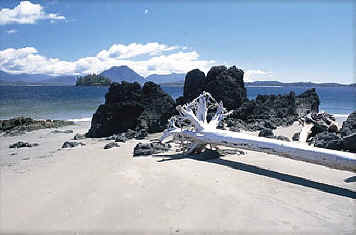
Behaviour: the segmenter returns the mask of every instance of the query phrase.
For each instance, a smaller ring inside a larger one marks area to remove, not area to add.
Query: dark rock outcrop
[[[285,136],[274,136],[275,139],[284,141],[291,142],[289,138]]]
[[[265,128],[274,129],[278,126],[287,126],[292,124],[299,117],[296,111],[295,94],[294,92],[291,92],[287,95],[258,95],[255,100],[246,101],[237,109],[232,114],[230,119],[232,122],[236,122],[236,120],[242,120],[245,124],[245,129],[252,131],[256,131],[261,130]],[[236,126],[233,123],[232,126]]]
[[[239,127],[244,126],[243,128],[250,131],[257,131],[265,128],[274,129],[279,126],[287,126],[293,124],[300,116],[306,113],[311,113],[318,109],[319,99],[315,89],[310,89],[300,95],[296,96],[294,92],[284,95],[258,95],[255,100],[250,100],[245,102],[237,109],[233,113],[230,118],[228,118],[231,127],[238,125]],[[242,125],[241,126],[241,121],[246,124]],[[240,123],[236,123],[238,119]]]
[[[131,139],[135,138],[136,134],[137,134],[136,131],[130,129],[129,128],[125,134],[125,136],[127,139]]]
[[[151,143],[139,143],[135,146],[134,151],[134,156],[149,155],[160,153],[168,151],[171,147],[171,145],[162,143],[160,142],[155,142]]]
[[[233,66],[228,69],[224,66],[213,66],[207,74],[205,81],[204,87],[203,89],[211,94],[218,102],[222,101],[224,105],[227,109],[234,109],[239,108],[241,104],[247,100],[247,94],[243,79],[244,73],[242,70],[237,68]]]
[[[300,132],[295,132],[297,133],[294,133],[293,137],[292,135],[292,140],[295,141],[299,141],[300,137]]]
[[[83,146],[86,144],[81,142],[76,142],[66,141],[62,146],[62,148],[72,148],[80,145]]]
[[[203,72],[198,69],[194,69],[186,74],[184,85],[184,87],[183,96],[186,102],[190,101],[197,97],[197,96],[201,94],[204,88],[205,76],[204,72]]]
[[[343,122],[342,128],[340,129],[340,133],[342,137],[344,150],[356,153],[356,111],[354,111],[348,116],[347,120]]]
[[[31,144],[26,142],[19,141],[15,143],[10,145],[9,148],[16,148],[31,147],[37,146],[40,144],[36,143]]]
[[[264,128],[259,132],[258,136],[261,137],[269,138],[285,141],[290,142],[290,139],[288,137],[282,136],[275,136],[272,130],[268,128]]]
[[[73,130],[53,130],[55,131],[51,131],[51,133],[56,134],[68,134],[73,133]]]
[[[356,132],[354,133],[353,133],[347,136],[344,136],[342,139],[344,150],[345,150],[356,153]]]
[[[321,122],[315,122],[313,126],[310,131],[312,132],[308,135],[307,139],[308,139],[315,136],[320,133],[327,132],[328,130],[328,126]]]
[[[296,102],[297,110],[296,110],[298,114],[302,116],[307,114],[310,113],[318,113],[319,111],[319,107],[320,101],[319,97],[316,92],[315,88],[310,88],[312,89],[309,89],[304,92],[296,97]]]
[[[243,102],[247,100],[247,95],[243,80],[244,72],[234,66],[228,68],[225,66],[215,66],[211,68],[206,77],[205,77],[204,73],[196,69],[191,71],[187,73],[185,80],[184,87],[184,92],[183,97],[177,98],[177,104],[181,104],[189,102],[193,99],[200,95],[202,91],[206,91],[210,93],[218,102],[222,101],[224,105],[227,109],[235,109],[239,107]]]
[[[106,144],[104,147],[104,149],[108,149],[116,147],[120,147],[120,145],[119,144],[115,142],[113,142]]]
[[[356,133],[356,111],[354,111],[348,116],[347,120],[343,122],[342,128],[340,130],[341,136],[347,136],[353,133]]]
[[[157,85],[152,82],[146,82],[142,88],[138,83],[131,83],[123,82],[121,83],[113,83],[110,87],[108,92],[105,97],[106,99],[105,104],[99,106],[92,119],[91,127],[87,134],[87,137],[101,137],[110,136],[116,133],[120,133],[125,132],[129,129],[135,130],[144,129],[150,133],[159,132],[164,130],[168,122],[169,117],[175,113],[175,101]]]
[[[265,128],[261,130],[258,135],[260,137],[273,137],[274,135],[273,131],[271,129]]]
[[[308,136],[307,141],[310,144],[314,144],[315,147],[326,148],[336,150],[340,150],[352,152],[356,152],[356,112],[352,112],[349,116],[347,120],[343,123],[343,127],[342,127],[339,132],[337,126],[332,122],[335,121],[335,116],[325,113],[314,114],[310,115],[305,118],[307,123],[312,123],[313,127],[311,128],[311,132]]]
[[[126,134],[120,134],[122,135],[117,135],[115,138],[115,142],[120,142],[124,143],[128,140],[125,135]]]
[[[7,120],[0,120],[0,134],[2,131],[6,135],[18,135],[30,131],[47,128],[57,128],[69,125],[73,125],[75,123],[71,121],[55,120],[35,120],[31,118],[21,117],[11,119]]]
[[[338,131],[338,127],[334,124],[330,125],[328,128],[328,132],[332,132],[337,133]]]
[[[334,133],[323,132],[316,135],[314,140],[315,142],[314,146],[317,147],[330,149],[337,150],[341,150],[343,146],[342,139]]]

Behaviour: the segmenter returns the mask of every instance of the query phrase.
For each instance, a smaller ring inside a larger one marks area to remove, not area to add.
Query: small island
[[[103,76],[94,74],[90,74],[83,77],[78,77],[76,81],[76,86],[111,86],[109,85],[113,82],[111,80]]]

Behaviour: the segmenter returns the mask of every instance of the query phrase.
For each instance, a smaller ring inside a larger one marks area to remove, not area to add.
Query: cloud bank
[[[272,72],[268,72],[261,70],[246,70],[244,74],[244,81],[247,82],[245,81],[249,82],[261,80],[269,80],[271,78],[272,74]]]
[[[40,4],[34,4],[29,1],[22,1],[16,7],[12,9],[6,8],[1,9],[0,12],[0,25],[13,24],[33,24],[37,22],[39,20],[47,20],[45,19],[52,21],[52,22],[56,20],[65,20],[65,17],[54,13],[46,13],[43,8]]]
[[[197,51],[179,46],[171,46],[155,42],[143,44],[137,43],[126,44],[113,44],[110,48],[99,51],[95,56],[88,57],[84,57],[74,61],[67,61],[56,58],[49,58],[43,55],[34,47],[26,47],[17,49],[10,48],[0,51],[0,70],[10,73],[17,74],[23,73],[36,74],[48,74],[53,76],[66,75],[84,75],[90,73],[99,73],[114,66],[127,65],[141,75],[145,77],[151,74],[185,73],[193,69],[197,68],[207,73],[212,66],[218,64],[213,60],[202,60]],[[271,78],[271,73],[260,70],[245,70],[245,81],[264,80]]]
[[[127,65],[144,77],[152,74],[185,73],[193,69],[198,68],[206,72],[216,63],[214,60],[202,60],[197,52],[193,50],[188,51],[183,47],[166,45],[155,42],[145,44],[133,43],[127,45],[121,44],[115,44],[106,50],[102,50],[94,56],[88,57],[84,57],[74,61],[66,61],[55,58],[49,58],[43,55],[34,47],[26,47],[17,49],[10,48],[0,51],[0,69],[6,72],[18,74],[21,73],[58,75],[82,75],[90,73],[99,73],[113,66]]]

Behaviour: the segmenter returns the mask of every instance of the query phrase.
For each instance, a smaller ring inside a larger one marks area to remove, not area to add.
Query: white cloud
[[[16,7],[12,9],[6,8],[1,9],[0,12],[0,25],[11,24],[33,24],[37,22],[39,20],[43,20],[48,19],[52,21],[57,20],[65,20],[65,17],[54,13],[46,13],[43,8],[40,4],[34,4],[29,1],[22,1]]]
[[[139,55],[149,55],[151,56],[160,54],[164,52],[174,50],[180,48],[176,46],[168,46],[164,44],[160,44],[156,42],[151,42],[153,43],[142,44],[132,43],[127,45],[119,44],[115,44],[111,46],[108,50],[104,50],[100,51],[97,55],[97,57],[102,59],[104,60],[110,58],[117,58],[122,59],[131,58],[135,57]]]
[[[260,80],[264,80],[268,79],[272,76],[272,72],[268,72],[261,70],[246,70],[244,74],[244,81],[246,82],[250,82]]]
[[[68,75],[70,74],[81,75],[89,73],[99,73],[113,66],[126,65],[128,66],[143,76],[147,76],[154,73],[160,74],[177,73],[184,73],[196,68],[198,68],[206,72],[216,63],[212,60],[201,60],[197,51],[187,51],[178,46],[170,46],[154,42],[145,44],[133,43],[127,45],[121,44],[114,44],[109,49],[101,51],[94,56],[81,58],[75,61],[65,61],[55,58],[48,58],[40,54],[36,48],[28,47],[16,49],[10,48],[0,51],[0,70],[12,73],[44,73],[52,75]]]
[[[12,34],[17,33],[17,30],[13,29],[12,29],[5,31],[9,34]]]
[[[145,15],[148,14],[149,10],[147,9],[145,9],[144,12]]]

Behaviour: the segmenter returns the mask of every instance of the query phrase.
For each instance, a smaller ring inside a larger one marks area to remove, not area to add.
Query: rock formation
[[[185,80],[183,96],[177,99],[177,104],[183,104],[191,101],[204,91],[209,92],[218,102],[222,101],[227,109],[234,110],[233,115],[224,121],[231,130],[237,131],[240,129],[246,129],[252,131],[257,131],[265,128],[274,129],[278,126],[286,126],[290,125],[301,116],[305,115],[309,113],[318,112],[320,103],[319,98],[314,88],[308,90],[301,94],[296,96],[294,92],[284,95],[258,95],[255,100],[248,101],[243,79],[244,72],[234,66],[227,68],[224,66],[213,66],[205,77],[202,71],[195,69],[187,73]]]
[[[184,89],[183,94],[184,100],[187,101],[191,100],[195,98],[203,91],[204,85],[205,76],[204,72],[203,72],[198,69],[194,69],[186,74],[184,85]]]
[[[172,145],[164,143],[158,142],[155,142],[151,143],[139,143],[135,146],[133,156],[137,156],[150,155],[165,152],[170,150],[171,146]]]
[[[334,123],[335,119],[332,115],[325,113],[314,114],[309,116],[305,117],[306,124],[311,123],[312,127],[310,128],[310,132],[308,136],[306,141],[310,144],[314,144],[315,148],[316,147],[331,149],[336,150],[340,150],[352,152],[356,152],[356,111],[355,111],[349,115],[347,119],[343,124],[339,132],[337,127]]]
[[[207,74],[207,77],[201,70],[195,69],[187,73],[185,80],[184,87],[184,92],[183,97],[177,98],[177,103],[181,104],[189,102],[201,94],[202,91],[206,91],[210,93],[218,102],[222,101],[225,107],[229,109],[235,109],[239,107],[243,102],[247,100],[246,90],[243,79],[244,73],[241,69],[239,69],[234,66],[228,68],[224,66],[213,66]]]
[[[341,127],[340,132],[342,136],[346,136],[352,134],[352,133],[356,133],[356,111],[355,111],[350,114],[345,122],[343,122],[342,129]]]
[[[356,110],[349,115],[347,119],[343,124],[341,129],[340,130],[341,135],[343,140],[343,148],[348,151],[356,153]]]
[[[87,144],[80,142],[67,141],[63,143],[62,148],[72,148],[76,147],[80,145],[80,146],[84,146]]]
[[[7,120],[0,120],[0,134],[2,131],[6,135],[17,135],[22,134],[27,131],[31,131],[46,128],[56,128],[74,124],[75,123],[71,121],[53,120],[33,120],[32,118],[24,117],[16,117],[18,118],[14,118]]]
[[[118,133],[125,132],[129,129],[135,130],[138,129],[144,129],[150,133],[158,132],[164,130],[167,124],[168,119],[175,111],[175,101],[157,85],[152,82],[146,82],[142,88],[138,82],[133,83],[124,82],[120,83],[113,83],[110,87],[108,92],[105,97],[105,104],[100,105],[97,110],[92,119],[91,127],[87,134],[88,137],[106,137]]]
[[[31,143],[19,141],[15,143],[10,145],[9,148],[16,148],[31,147],[37,146],[40,144],[36,143],[30,144]]]
[[[237,109],[233,113],[226,121],[227,125],[231,128],[235,129],[240,128],[255,131],[261,130],[265,128],[274,129],[279,126],[286,126],[290,125],[302,115],[309,113],[313,113],[318,110],[319,98],[315,90],[316,89],[309,89],[300,95],[296,96],[294,92],[284,95],[258,95],[255,100],[250,100],[245,102]]]
[[[316,92],[315,88],[310,88],[312,89],[309,89],[303,93],[297,96],[296,99],[297,113],[300,115],[305,115],[309,113],[318,113],[319,111],[319,107],[320,101],[319,97]]]

